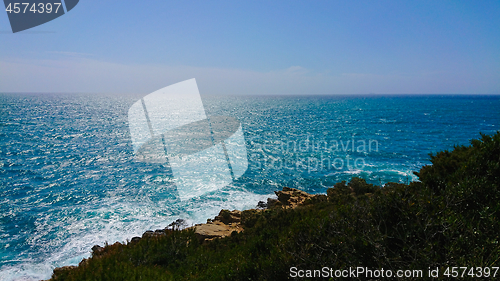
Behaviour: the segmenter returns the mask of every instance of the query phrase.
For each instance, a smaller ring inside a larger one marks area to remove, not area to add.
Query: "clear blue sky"
[[[0,12],[0,92],[73,92],[146,93],[189,78],[196,78],[201,92],[208,94],[356,94],[379,93],[435,93],[500,94],[500,1],[185,1],[172,1],[82,0],[73,10],[61,17],[43,25],[15,34],[11,32],[6,11]]]

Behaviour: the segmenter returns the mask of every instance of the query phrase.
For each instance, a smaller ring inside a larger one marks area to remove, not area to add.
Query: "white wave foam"
[[[42,243],[47,243],[40,252],[49,253],[47,257],[42,253],[38,256],[12,266],[4,266],[0,271],[0,280],[10,281],[15,280],[34,280],[49,279],[54,268],[69,265],[77,265],[82,259],[90,256],[92,246],[97,244],[102,245],[106,242],[110,244],[117,242],[125,242],[135,236],[141,236],[147,230],[163,229],[169,224],[179,218],[185,219],[189,225],[206,222],[207,219],[215,217],[221,209],[232,209],[244,210],[256,207],[258,201],[264,201],[271,197],[275,197],[275,194],[256,194],[237,187],[229,187],[202,198],[198,198],[188,201],[166,201],[154,202],[147,196],[147,192],[141,197],[129,197],[120,195],[119,192],[110,193],[111,197],[85,206],[79,213],[68,209],[62,211],[68,213],[64,220],[53,221],[53,217],[49,215],[37,223],[37,231],[29,240],[29,244],[35,247]],[[56,238],[47,238],[57,230]]]

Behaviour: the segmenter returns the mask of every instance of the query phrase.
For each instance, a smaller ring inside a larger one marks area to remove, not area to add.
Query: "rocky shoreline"
[[[310,200],[322,199],[326,199],[326,195],[315,195],[296,189],[287,187],[283,187],[282,191],[274,191],[278,199],[268,198],[267,202],[259,201],[256,208],[243,211],[237,210],[221,210],[218,216],[212,219],[207,219],[207,223],[198,224],[188,227],[185,221],[179,219],[173,222],[163,229],[149,230],[143,233],[142,237],[132,237],[128,244],[138,243],[141,239],[147,239],[151,237],[166,235],[168,232],[186,229],[193,229],[200,242],[209,241],[229,236],[234,232],[240,232],[244,231],[242,221],[256,213],[265,211],[270,209],[279,208],[292,209],[305,204]],[[53,269],[54,276],[58,276],[64,271],[71,270],[77,267],[77,266],[64,266]],[[98,255],[104,250],[104,247],[96,245],[92,247],[93,256]],[[88,262],[92,257],[81,261],[78,266],[81,266]],[[119,241],[114,244],[121,244]],[[58,279],[49,279],[53,281]]]
[[[258,208],[242,211],[222,210],[219,215],[205,223],[192,226],[186,231],[177,231],[185,226],[180,219],[161,230],[149,231],[127,243],[93,247],[92,258],[83,260],[78,267],[55,268],[52,280],[239,280],[290,280],[290,268],[321,268],[327,265],[337,268],[352,266],[369,266],[375,268],[447,268],[451,264],[472,264],[494,266],[500,259],[500,249],[498,245],[500,198],[500,148],[500,132],[493,136],[482,135],[482,139],[471,141],[471,146],[457,146],[452,152],[446,151],[431,156],[431,165],[425,166],[415,173],[420,181],[406,184],[391,182],[379,187],[355,176],[349,182],[343,181],[326,190],[327,195],[312,195],[296,189],[286,188],[276,192],[277,198],[258,203]]]
[[[284,187],[282,191],[275,191],[278,199],[268,198],[267,203],[260,201],[257,205],[258,209],[252,209],[244,211],[234,210],[221,210],[218,216],[213,219],[208,219],[206,224],[197,224],[187,229],[194,229],[195,233],[199,238],[201,240],[211,240],[228,236],[234,231],[239,232],[244,231],[241,222],[245,214],[250,214],[278,207],[283,208],[294,208],[304,203],[308,199],[319,196],[326,196],[324,195],[313,195],[297,189]]]

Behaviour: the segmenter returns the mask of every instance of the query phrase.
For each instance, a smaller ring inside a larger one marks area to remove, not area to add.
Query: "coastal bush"
[[[193,230],[167,231],[161,236],[150,235],[135,242],[109,245],[93,253],[92,257],[76,268],[56,271],[52,280],[290,280],[290,267],[301,269],[320,269],[326,266],[333,269],[343,269],[361,266],[371,268],[423,270],[426,274],[428,268],[440,268],[442,274],[445,267],[460,266],[486,267],[499,266],[500,256],[499,232],[500,200],[500,132],[492,136],[481,135],[481,139],[472,141],[470,146],[457,146],[451,151],[444,151],[430,156],[432,165],[424,166],[417,174],[420,181],[407,184],[388,183],[381,187],[366,183],[364,179],[354,178],[348,183],[344,181],[327,190],[327,196],[319,197],[293,209],[282,208],[280,203],[265,211],[249,210],[241,212],[241,221],[245,231],[239,233],[234,232],[228,237],[200,243]]]

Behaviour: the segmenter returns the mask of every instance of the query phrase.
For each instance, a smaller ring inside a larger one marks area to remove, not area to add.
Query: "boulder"
[[[241,220],[241,211],[237,210],[230,211],[228,210],[224,210],[224,209],[220,211],[219,215],[214,218],[214,221],[219,221],[225,223],[223,224],[235,223],[239,223]]]
[[[194,226],[195,233],[201,241],[206,240],[211,240],[215,238],[219,238],[223,237],[230,236],[233,231],[240,232],[244,229],[238,224],[225,224],[221,222],[217,221],[216,222],[212,222],[204,224],[199,224]]]
[[[218,216],[217,216],[212,220],[208,219],[206,224],[198,224],[192,227],[195,231],[195,233],[201,241],[206,240],[210,240],[223,237],[230,236],[233,231],[240,232],[243,230],[241,225],[241,211],[237,210],[230,211],[228,210],[221,210]]]
[[[305,203],[306,200],[310,199],[314,199],[317,195],[313,195],[306,192],[294,188],[284,187],[282,191],[274,191],[278,198],[276,201],[271,200],[270,202],[268,198],[268,205],[277,206],[283,206],[286,208],[294,208]]]
[[[263,201],[259,201],[257,205],[257,208],[261,209],[265,209],[269,206],[268,205],[267,203]]]
[[[187,227],[188,225],[187,221],[183,219],[177,219],[177,220],[171,223],[167,226],[167,229],[177,230],[181,230]]]
[[[104,249],[104,248],[98,245],[95,245],[91,248],[93,255],[99,255]]]

